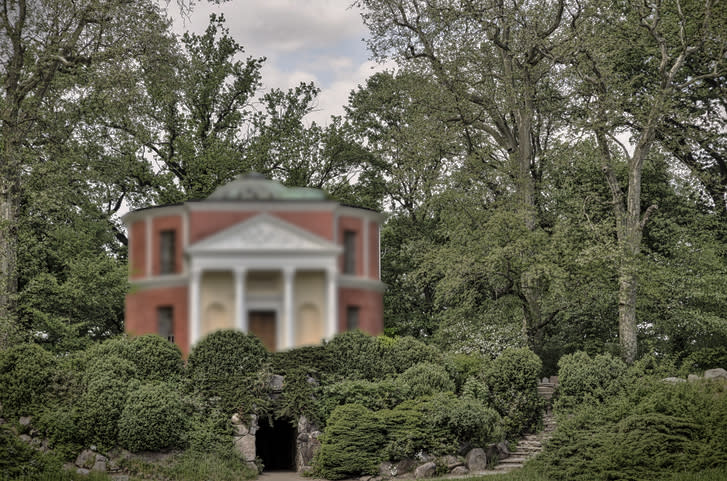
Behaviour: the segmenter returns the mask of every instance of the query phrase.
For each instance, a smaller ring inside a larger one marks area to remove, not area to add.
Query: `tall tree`
[[[642,175],[644,164],[656,142],[661,127],[670,119],[681,117],[678,106],[691,89],[724,74],[727,64],[724,54],[727,43],[725,10],[709,0],[703,3],[683,2],[679,0],[648,2],[642,4],[602,2],[598,0],[590,3],[589,22],[581,22],[580,50],[576,62],[582,89],[582,103],[586,108],[587,125],[592,130],[601,152],[604,173],[611,192],[619,251],[619,334],[622,356],[628,363],[636,360],[638,327],[636,315],[639,259],[644,228],[656,205],[643,209],[641,193]],[[615,173],[614,165],[623,158],[627,165],[628,179],[625,193]],[[630,132],[634,147],[614,151],[620,132]]]
[[[23,174],[33,156],[31,144],[44,136],[41,126],[48,107],[46,103],[51,90],[62,87],[58,82],[62,76],[65,95],[70,97],[79,94],[72,79],[90,68],[112,68],[115,62],[133,58],[145,45],[164,44],[159,39],[167,34],[167,23],[155,2],[149,1],[110,0],[104,1],[35,0],[3,0],[0,10],[0,80],[3,95],[0,99],[0,165],[0,319],[6,320],[12,315],[17,286],[17,226]]]

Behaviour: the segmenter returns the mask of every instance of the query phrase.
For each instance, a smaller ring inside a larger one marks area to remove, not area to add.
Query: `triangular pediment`
[[[303,253],[337,253],[343,248],[325,239],[276,217],[266,214],[261,214],[257,216],[225,229],[188,247],[187,252],[191,254],[212,254],[242,252],[258,252],[285,251]]]

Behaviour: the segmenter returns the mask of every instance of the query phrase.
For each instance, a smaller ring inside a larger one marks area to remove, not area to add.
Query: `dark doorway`
[[[269,419],[261,419],[259,423],[259,427],[256,433],[256,450],[257,456],[261,458],[265,471],[278,470],[295,470],[296,430],[289,419],[278,419],[273,421],[271,426]]]
[[[249,332],[258,337],[266,348],[273,353],[276,349],[276,341],[277,337],[276,330],[276,315],[275,311],[249,311],[248,314]]]

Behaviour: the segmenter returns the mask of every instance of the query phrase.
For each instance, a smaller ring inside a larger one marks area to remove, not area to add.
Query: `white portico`
[[[343,251],[342,247],[276,217],[262,213],[188,246],[185,251],[188,263],[189,283],[189,322],[190,344],[194,344],[208,333],[221,328],[234,328],[258,335],[270,349],[280,350],[320,342],[321,338],[329,338],[337,333],[337,280],[337,256]]]

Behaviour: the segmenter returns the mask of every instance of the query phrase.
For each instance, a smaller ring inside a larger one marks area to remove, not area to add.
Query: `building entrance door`
[[[276,315],[275,311],[249,311],[248,318],[249,332],[259,338],[267,349],[272,352],[276,350],[276,341],[277,337],[276,332]]]

